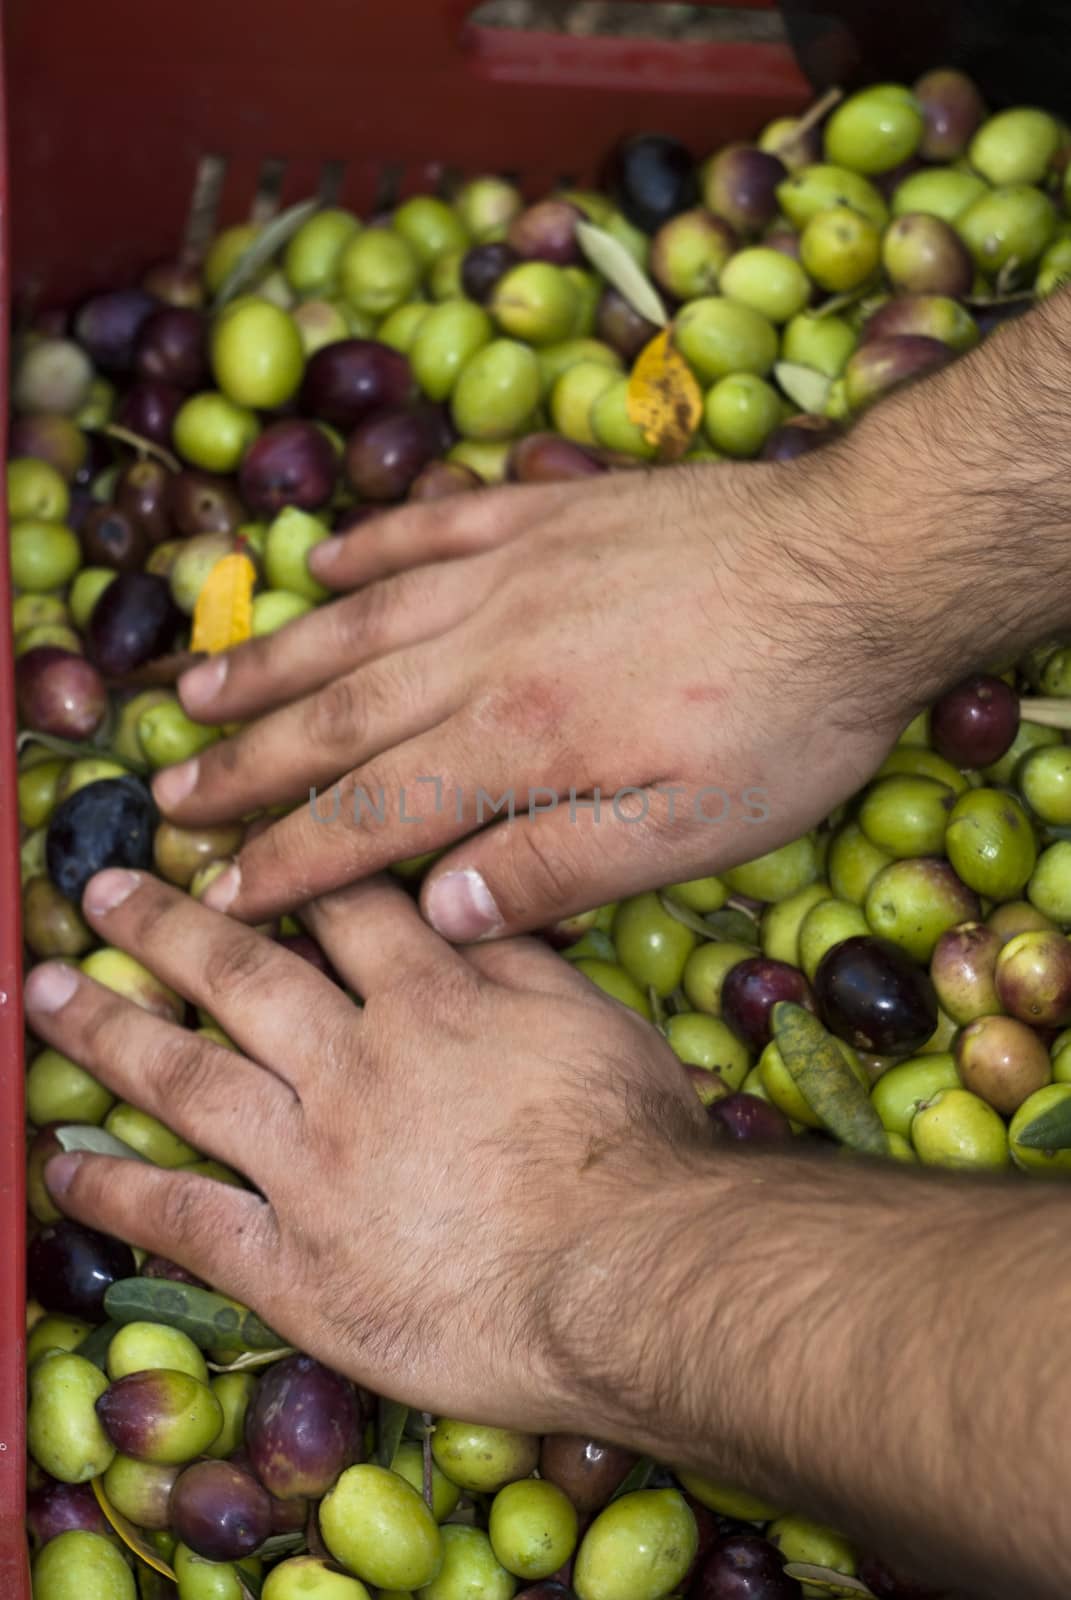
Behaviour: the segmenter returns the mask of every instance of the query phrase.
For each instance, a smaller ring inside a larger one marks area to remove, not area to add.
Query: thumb
[[[534,790],[522,811],[519,797],[512,817],[466,841],[437,862],[422,886],[421,907],[437,933],[459,944],[539,929],[558,919],[639,892],[713,871],[712,859],[726,863],[755,853],[753,831],[726,819],[720,826],[697,815],[686,786],[663,785],[621,789],[611,796],[549,798],[551,791]]]

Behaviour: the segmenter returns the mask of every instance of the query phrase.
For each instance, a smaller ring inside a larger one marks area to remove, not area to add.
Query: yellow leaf
[[[142,1535],[138,1529],[111,1506],[104,1489],[102,1476],[92,1479],[92,1487],[101,1510],[109,1523],[127,1547],[148,1565],[163,1576],[174,1582],[177,1578],[175,1572]]]
[[[656,447],[662,461],[675,461],[685,454],[700,422],[703,406],[702,391],[683,357],[671,344],[672,329],[666,328],[654,337],[641,352],[633,367],[628,383],[627,410],[629,419],[641,429],[647,442]]]
[[[193,652],[219,653],[249,638],[252,630],[252,595],[256,574],[252,561],[243,552],[234,552],[221,558],[212,569],[200,593],[195,607],[191,646]]]

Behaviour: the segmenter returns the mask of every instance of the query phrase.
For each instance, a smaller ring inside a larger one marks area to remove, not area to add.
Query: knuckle
[[[214,1073],[213,1052],[194,1036],[176,1030],[161,1041],[152,1062],[151,1077],[157,1101],[171,1117],[181,1119],[189,1109],[208,1102],[208,1093]]]
[[[247,999],[254,1004],[265,977],[265,968],[272,954],[272,947],[253,933],[237,933],[233,923],[228,927],[226,939],[206,949],[203,968],[203,988],[213,1000],[224,999],[236,1010]]]
[[[357,703],[352,681],[347,676],[334,680],[313,696],[307,707],[306,730],[309,739],[315,744],[331,750],[350,744],[358,727]]]
[[[166,1239],[184,1245],[193,1244],[209,1230],[209,1219],[206,1214],[212,1209],[209,1196],[203,1192],[197,1180],[182,1175],[175,1175],[162,1184],[156,1201],[160,1231]]]
[[[506,895],[523,916],[530,908],[539,910],[573,903],[581,878],[578,866],[566,848],[560,832],[536,823],[515,831],[511,841],[512,851],[504,857]]]

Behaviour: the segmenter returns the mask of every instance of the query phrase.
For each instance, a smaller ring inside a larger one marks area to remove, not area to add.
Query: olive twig
[[[839,87],[832,87],[823,95],[797,120],[792,132],[782,143],[781,148],[786,148],[811,131],[844,98],[844,91]]]
[[[660,893],[658,897],[662,910],[702,938],[709,939],[711,935],[711,928],[702,917],[688,908],[677,903],[664,893]]]
[[[1021,720],[1062,730],[1071,730],[1071,699],[1036,697],[1023,697],[1020,701],[1020,710]]]
[[[109,422],[91,430],[126,444],[137,451],[142,456],[148,456],[156,459],[173,473],[177,474],[182,471],[182,464],[174,454],[159,444],[119,424]]]
[[[430,1412],[422,1412],[422,1418],[425,1428],[422,1446],[423,1496],[429,1511],[433,1511],[433,1474],[432,1437],[434,1430],[434,1419]]]
[[[653,986],[648,986],[648,996],[652,1014],[652,1019],[656,1027],[663,1028],[667,1018],[666,1009],[662,999]]]

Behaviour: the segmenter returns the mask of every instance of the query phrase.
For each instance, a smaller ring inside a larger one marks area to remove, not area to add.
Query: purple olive
[[[355,338],[337,341],[320,349],[308,360],[301,395],[301,407],[313,416],[343,430],[350,430],[374,414],[402,406],[411,396],[414,388],[409,362],[405,356],[391,347],[373,340]]]
[[[777,1107],[755,1095],[738,1092],[714,1101],[707,1106],[707,1114],[713,1127],[731,1139],[747,1143],[765,1143],[782,1141],[793,1138],[791,1126],[788,1120]]]
[[[165,305],[197,308],[205,303],[205,291],[202,275],[198,268],[185,262],[162,262],[149,269],[142,280],[142,287]]]
[[[185,391],[193,391],[204,387],[209,379],[206,318],[201,311],[194,308],[170,305],[157,309],[146,319],[139,332],[134,358],[135,371],[141,379],[170,385]]]
[[[174,419],[187,397],[184,391],[167,383],[143,380],[134,384],[121,396],[116,411],[115,421],[128,430],[165,448],[171,445]]]
[[[986,116],[986,107],[978,88],[970,78],[961,71],[946,68],[933,70],[919,78],[914,87],[914,93],[924,117],[924,130],[918,153],[927,161],[943,163],[954,162],[964,155],[974,134]]]
[[[16,690],[19,709],[23,723],[34,731],[78,742],[89,739],[100,725],[107,709],[107,694],[101,675],[93,664],[82,657],[53,646],[40,646],[21,654],[16,663]]]
[[[537,259],[564,266],[579,263],[583,258],[576,236],[576,223],[582,220],[582,214],[576,206],[561,200],[547,199],[530,206],[513,219],[508,228],[506,242],[521,259]]]
[[[109,584],[95,604],[86,631],[87,650],[92,661],[107,678],[120,678],[171,649],[183,620],[173,602],[166,578],[151,573],[123,572]]]
[[[423,502],[448,498],[460,493],[467,493],[483,488],[483,480],[471,469],[458,462],[436,460],[429,463],[411,483],[407,498],[413,502]]]
[[[799,969],[785,962],[762,956],[746,958],[730,970],[723,983],[721,998],[722,1015],[727,1024],[754,1050],[761,1050],[770,1041],[770,1016],[774,1005],[782,1001],[795,1002],[813,1011],[815,1007],[809,984]]]
[[[170,1508],[170,1528],[181,1541],[203,1559],[214,1562],[236,1561],[253,1554],[272,1534],[272,1502],[268,1493],[250,1472],[231,1462],[222,1460],[205,1460],[187,1467],[177,1479],[171,1491]]]
[[[98,368],[111,375],[124,375],[131,370],[137,338],[146,320],[157,308],[158,303],[153,295],[140,288],[117,290],[96,295],[82,305],[74,321],[74,335]]]
[[[715,1541],[690,1590],[691,1600],[799,1600],[800,1586],[785,1574],[783,1559],[776,1546],[756,1533],[736,1533]]]
[[[996,961],[1004,941],[996,930],[983,923],[974,921],[961,924],[945,931],[938,940],[930,962],[930,973],[940,1005],[953,1022],[962,1025],[988,1014],[995,1014],[1001,1009],[995,982]]]
[[[1022,1022],[1043,1028],[1049,1027],[1062,1028],[1071,1023],[1071,941],[1056,929],[1023,932],[1009,941],[1000,949],[995,966],[996,991],[1004,1010]]]
[[[830,948],[819,965],[814,980],[820,1018],[831,1031],[860,1050],[883,1055],[905,1055],[919,1049],[932,1035],[938,1023],[938,1006],[931,978],[896,945],[887,939],[862,935],[849,938]]]
[[[244,506],[232,483],[226,479],[203,471],[187,469],[171,476],[168,508],[177,533],[187,538],[206,533],[235,533],[246,519]]]
[[[49,1479],[27,1495],[26,1521],[32,1547],[36,1550],[60,1534],[69,1531],[82,1531],[111,1536],[111,1528],[101,1510],[90,1483],[72,1484]]]
[[[30,1292],[46,1310],[95,1322],[103,1320],[104,1295],[112,1283],[136,1275],[135,1259],[129,1247],[120,1241],[69,1219],[63,1219],[41,1229],[30,1243],[27,1255],[27,1267]]]
[[[328,1491],[345,1468],[362,1458],[361,1412],[352,1383],[308,1356],[294,1355],[268,1368],[258,1385],[246,1416],[246,1445],[254,1472],[269,1493],[280,1499],[319,1498]]]
[[[974,278],[974,266],[966,247],[951,225],[939,217],[926,213],[908,213],[895,219],[887,229],[882,242],[882,260],[893,288],[902,293],[945,296],[959,299],[970,293]]]
[[[139,1275],[146,1278],[178,1282],[197,1287],[207,1287],[203,1280],[190,1273],[184,1268],[162,1256],[150,1256],[142,1263]]]
[[[715,155],[707,167],[704,180],[704,199],[707,209],[726,220],[740,235],[753,236],[761,232],[774,218],[778,210],[776,189],[787,175],[786,167],[778,157],[751,145],[730,143]]]
[[[113,1382],[97,1401],[95,1409],[106,1434],[122,1454],[163,1466],[182,1465],[205,1453],[218,1435],[224,1419],[220,1405],[209,1386],[187,1372],[158,1368],[130,1373]]]
[[[113,504],[95,505],[87,514],[80,530],[80,540],[86,565],[108,567],[120,572],[131,573],[139,571],[143,565],[148,549],[148,539],[144,529],[132,516]]]
[[[295,506],[307,511],[315,511],[331,500],[338,474],[338,461],[334,447],[322,429],[315,423],[295,419],[278,422],[268,427],[248,449],[239,472],[239,488],[248,509],[257,516],[270,519],[286,506]]]
[[[569,1499],[582,1516],[603,1509],[636,1462],[636,1455],[618,1446],[606,1444],[581,1435],[549,1434],[543,1437],[539,1460],[540,1476],[556,1485]]]
[[[602,293],[596,309],[596,334],[599,340],[608,345],[627,362],[631,362],[659,331],[656,325],[645,319],[615,288],[607,287]]]
[[[1003,679],[988,674],[974,674],[947,691],[935,702],[930,715],[930,735],[934,747],[947,761],[960,768],[977,768],[994,764],[1008,751],[1018,733],[1020,718],[1019,696]]]
[[[88,452],[87,437],[72,419],[53,413],[40,413],[13,417],[9,435],[9,454],[12,458],[31,457],[45,461],[55,468],[66,481],[71,482],[86,463]]]
[[[830,442],[839,435],[839,430],[833,422],[821,416],[803,415],[791,419],[774,430],[767,438],[759,456],[764,461],[786,462],[794,460]]]
[[[351,486],[363,499],[381,502],[397,501],[403,498],[412,483],[430,461],[444,454],[451,442],[440,412],[435,407],[417,406],[383,413],[370,418],[355,430],[347,443],[345,455],[345,472]]]
[[[464,256],[461,266],[461,285],[466,295],[474,301],[482,305],[487,304],[499,280],[520,258],[517,251],[506,241],[494,241],[473,246]]]
[[[859,410],[906,382],[939,368],[952,359],[954,352],[949,346],[934,338],[915,335],[877,337],[867,341],[849,357],[844,376],[846,399],[851,410]]]
[[[574,442],[555,434],[535,433],[520,439],[511,449],[507,464],[507,474],[510,479],[522,483],[548,483],[580,479],[604,473],[607,469],[593,452]]]
[[[858,1577],[878,1600],[937,1600],[945,1594],[944,1586],[933,1587],[890,1567],[875,1557],[869,1555],[859,1562]]]
[[[116,481],[114,505],[142,530],[149,545],[153,546],[171,537],[172,527],[169,504],[171,474],[161,462],[146,458],[134,461],[124,468]]]

